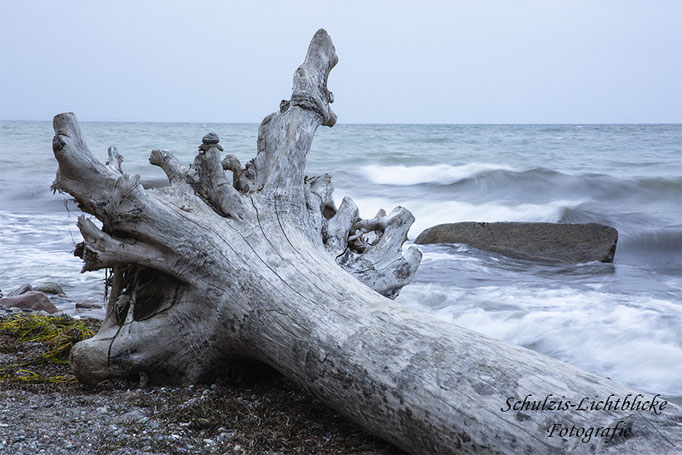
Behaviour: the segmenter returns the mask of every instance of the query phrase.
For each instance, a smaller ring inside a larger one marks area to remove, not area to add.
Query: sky
[[[278,108],[280,100],[290,98],[292,74],[302,61],[311,37],[318,28],[325,28],[332,37],[340,60],[328,79],[339,123],[681,123],[682,113],[682,0],[616,0],[324,1],[196,1],[0,0],[0,120],[50,120],[57,112],[74,111],[82,121],[235,122],[257,122]]]

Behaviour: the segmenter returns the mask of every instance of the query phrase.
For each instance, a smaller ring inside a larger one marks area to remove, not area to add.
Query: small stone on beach
[[[0,306],[8,308],[18,308],[23,310],[44,311],[51,314],[58,312],[58,308],[54,305],[46,295],[40,292],[34,291],[30,291],[19,295],[0,298]]]
[[[82,302],[78,303],[74,306],[78,309],[100,309],[103,307],[102,306],[95,304],[94,304],[87,300],[83,300]]]

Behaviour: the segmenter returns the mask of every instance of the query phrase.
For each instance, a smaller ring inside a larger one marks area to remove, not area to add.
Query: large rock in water
[[[595,223],[577,224],[533,223],[525,222],[462,222],[438,225],[425,230],[416,238],[416,244],[452,243],[463,244],[515,258],[547,262],[579,263],[592,261],[613,262],[618,236],[617,230],[611,227]]]

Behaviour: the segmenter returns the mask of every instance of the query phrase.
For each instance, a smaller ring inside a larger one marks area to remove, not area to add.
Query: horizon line
[[[515,123],[505,122],[488,122],[484,123],[478,122],[383,122],[338,122],[334,125],[351,125],[366,126],[370,125],[379,126],[415,126],[419,125],[424,126],[512,126],[553,125],[557,126],[562,125],[580,126],[585,125],[593,126],[600,125],[682,125],[682,121],[677,122],[673,121],[669,122],[543,122],[519,122]],[[128,123],[173,124],[207,124],[258,125],[262,122],[209,121],[154,121],[146,120],[142,121],[128,120],[79,120],[80,123]],[[45,120],[5,119],[0,119],[0,122],[42,122],[51,123],[53,120]]]

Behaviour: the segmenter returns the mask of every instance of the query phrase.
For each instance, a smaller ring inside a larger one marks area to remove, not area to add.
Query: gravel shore
[[[270,454],[281,453],[312,454],[384,454],[401,453],[398,449],[370,435],[299,388],[275,371],[263,365],[250,363],[236,365],[213,383],[183,387],[139,387],[131,382],[116,381],[89,387],[77,383],[70,374],[69,364],[43,363],[12,367],[30,361],[45,352],[45,346],[38,342],[22,342],[6,331],[0,331],[0,368],[4,378],[0,383],[0,454]],[[43,382],[51,378],[60,378],[58,382]]]

